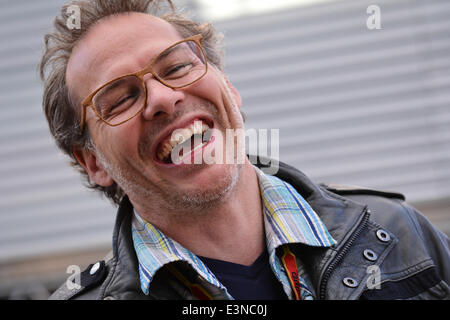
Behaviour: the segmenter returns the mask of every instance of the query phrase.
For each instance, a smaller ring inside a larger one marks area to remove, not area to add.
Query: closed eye
[[[135,99],[136,101],[138,97],[138,94],[130,94],[111,106],[108,111],[109,114],[120,112],[132,105]]]
[[[185,64],[180,64],[175,66],[169,70],[165,73],[164,78],[173,77],[181,77],[185,75],[192,67],[192,63],[183,63]]]

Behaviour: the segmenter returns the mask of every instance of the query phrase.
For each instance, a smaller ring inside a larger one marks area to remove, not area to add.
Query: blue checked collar
[[[141,289],[147,296],[149,292],[149,287],[155,273],[162,267],[167,264],[177,261],[187,261],[202,278],[213,285],[222,289],[226,292],[226,288],[222,285],[214,275],[197,256],[174,240],[168,237],[150,223],[144,220],[134,211],[132,222],[132,234],[134,246],[139,262],[139,269]]]
[[[335,245],[336,241],[332,238],[325,226],[311,207],[291,185],[274,176],[265,175],[259,168],[254,167],[258,177],[263,208],[267,248],[269,253],[269,261],[276,276],[283,286],[286,293],[290,293],[292,291],[282,265],[275,253],[277,247],[284,244],[293,243],[300,243],[311,246],[322,247],[329,247]],[[149,287],[155,273],[166,264],[178,261],[185,261],[190,264],[197,273],[206,281],[223,291],[228,298],[232,299],[225,288],[214,275],[198,257],[180,244],[167,236],[150,223],[142,219],[135,210],[132,221],[132,234],[135,250],[138,258],[141,289],[145,294],[149,294]]]

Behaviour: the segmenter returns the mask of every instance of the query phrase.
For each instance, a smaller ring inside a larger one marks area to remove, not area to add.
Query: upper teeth
[[[162,146],[159,151],[157,155],[161,161],[167,157],[171,152],[174,146],[180,144],[189,139],[195,134],[201,134],[205,132],[210,127],[202,121],[196,120],[187,127],[183,128],[179,128],[174,130],[169,138],[162,142]]]

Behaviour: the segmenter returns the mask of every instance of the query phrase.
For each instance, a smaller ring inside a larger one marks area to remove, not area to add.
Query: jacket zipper
[[[357,228],[353,233],[344,246],[339,252],[335,258],[330,264],[327,268],[323,275],[322,280],[320,284],[319,297],[320,300],[324,300],[326,292],[326,285],[333,271],[341,261],[351,247],[353,243],[361,233],[366,227],[370,216],[370,212],[366,207],[364,210],[363,216],[360,223]]]

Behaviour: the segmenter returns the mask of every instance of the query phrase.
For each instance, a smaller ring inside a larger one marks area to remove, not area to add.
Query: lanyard
[[[196,298],[200,300],[214,300],[212,296],[200,285],[195,283],[192,283],[185,278],[174,266],[169,264],[167,266],[170,272],[181,282],[189,289],[192,295]]]
[[[297,262],[296,259],[295,255],[292,253],[287,245],[286,244],[283,248],[284,252],[281,258],[281,260],[285,269],[290,283],[295,295],[296,300],[300,300],[301,299],[300,290],[301,287],[299,279]]]

